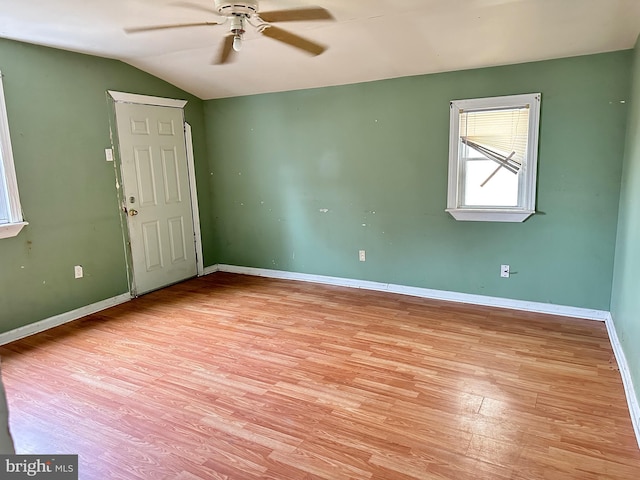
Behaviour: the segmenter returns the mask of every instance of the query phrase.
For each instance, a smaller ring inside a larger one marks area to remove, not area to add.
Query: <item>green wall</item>
[[[0,240],[0,332],[6,331],[124,293],[128,290],[123,241],[116,195],[114,165],[105,161],[104,149],[110,147],[109,107],[106,96],[108,89],[189,100],[185,115],[193,127],[196,170],[205,172],[205,181],[198,183],[204,238],[210,237],[210,200],[206,178],[207,164],[204,136],[204,118],[202,101],[158,79],[120,62],[0,39],[0,68],[2,72],[17,176],[25,219],[30,223],[17,237]],[[86,278],[74,280],[72,267],[77,264],[83,265]],[[206,250],[205,261],[212,253]]]
[[[625,126],[630,79],[631,51],[467,71],[404,78],[346,86],[206,101],[205,111],[215,234],[212,238],[218,263],[327,275],[581,307],[609,310]],[[534,92],[542,92],[537,208],[541,212],[521,224],[457,222],[446,213],[449,100]],[[499,265],[511,264],[512,278],[499,278]],[[367,262],[358,262],[358,249],[366,249]]]
[[[629,117],[627,127],[627,134],[620,201],[620,209],[611,305],[611,311],[618,336],[623,348],[637,394],[640,395],[640,229],[640,36],[634,50],[633,65],[632,90]]]

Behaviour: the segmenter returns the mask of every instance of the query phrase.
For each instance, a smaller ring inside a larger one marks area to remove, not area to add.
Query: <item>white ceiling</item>
[[[174,0],[0,0],[0,37],[119,59],[165,80],[203,99],[208,99],[360,82],[380,79],[556,58],[632,48],[640,31],[640,0],[262,0],[259,7],[262,11],[318,5],[329,10],[337,21],[290,22],[278,25],[330,48],[322,55],[314,57],[248,30],[243,49],[232,64],[212,65],[228,26],[222,25],[126,34],[123,28],[185,22],[216,21],[216,16],[180,4]],[[213,6],[213,0],[189,0],[204,7]]]

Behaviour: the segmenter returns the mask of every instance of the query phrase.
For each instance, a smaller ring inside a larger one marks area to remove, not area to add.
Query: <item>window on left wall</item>
[[[0,239],[11,237],[18,235],[22,228],[27,225],[23,218],[18,191],[17,179],[16,177],[8,123],[8,119],[2,80],[2,73],[0,71]]]

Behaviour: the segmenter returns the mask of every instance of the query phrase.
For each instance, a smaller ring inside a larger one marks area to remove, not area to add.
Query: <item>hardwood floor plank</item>
[[[12,429],[18,453],[79,453],[81,479],[253,480],[354,479],[379,480],[470,479],[637,480],[640,476],[640,454],[632,428],[622,386],[604,323],[444,302],[379,292],[218,273],[161,290],[74,322],[0,347]]]

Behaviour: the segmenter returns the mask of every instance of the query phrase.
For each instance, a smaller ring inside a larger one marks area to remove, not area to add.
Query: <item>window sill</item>
[[[533,210],[518,210],[496,209],[465,209],[454,208],[450,209],[446,209],[446,211],[459,221],[474,221],[497,222],[511,222],[515,223],[522,222],[535,213]]]
[[[17,236],[20,232],[29,222],[16,222],[18,223],[0,224],[0,239],[13,237]]]

